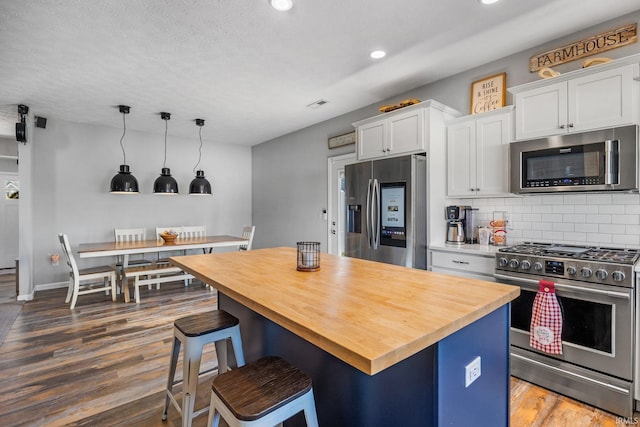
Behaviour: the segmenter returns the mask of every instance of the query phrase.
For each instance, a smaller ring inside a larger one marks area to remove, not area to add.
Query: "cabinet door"
[[[479,119],[476,122],[476,151],[477,169],[476,176],[477,180],[476,187],[476,195],[482,196],[506,194],[509,190],[508,185],[509,181],[508,170],[509,172],[508,161],[509,163],[508,151],[510,139],[510,135],[511,113],[507,113]]]
[[[357,141],[358,155],[358,160],[377,158],[382,157],[386,153],[385,134],[386,129],[384,120],[383,120],[366,124],[358,127],[358,137]]]
[[[551,135],[555,135],[566,132],[567,116],[567,82],[558,83],[518,93],[514,95],[516,129],[515,134],[517,140],[537,138]]]
[[[420,109],[402,113],[389,117],[388,122],[389,131],[387,148],[389,153],[395,154],[421,151],[425,151],[424,138],[424,110]]]
[[[634,124],[633,109],[633,78],[635,64],[615,69],[608,70],[568,81],[568,126],[570,132],[589,130],[598,128]]]
[[[447,133],[447,192],[448,196],[471,196],[476,195],[476,149],[475,145],[476,135],[476,129],[475,120],[471,120],[448,126]]]

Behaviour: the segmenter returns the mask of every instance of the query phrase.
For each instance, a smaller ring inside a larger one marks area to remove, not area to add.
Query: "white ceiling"
[[[122,119],[117,104],[131,105],[126,128],[157,133],[165,132],[159,113],[165,111],[172,113],[168,134],[196,137],[195,117],[207,119],[202,138],[220,142],[253,145],[380,101],[397,94],[639,9],[638,0],[506,0],[484,7],[475,0],[296,0],[291,12],[277,12],[264,0],[1,0],[0,11],[0,134],[13,136],[18,104],[27,104],[33,113],[50,119],[122,127]],[[387,58],[375,61],[367,56],[374,48],[387,50]],[[322,98],[329,103],[314,110],[306,106]]]

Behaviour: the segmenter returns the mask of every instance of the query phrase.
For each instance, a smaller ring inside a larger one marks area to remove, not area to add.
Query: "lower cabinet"
[[[489,281],[495,281],[494,277],[495,265],[495,256],[492,252],[486,251],[479,252],[478,254],[466,252],[432,249],[430,251],[430,270],[435,272]]]

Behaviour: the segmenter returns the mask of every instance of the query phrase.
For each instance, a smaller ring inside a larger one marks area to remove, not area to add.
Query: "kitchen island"
[[[268,354],[281,356],[312,376],[320,426],[364,426],[493,425],[509,425],[509,371],[508,356],[509,302],[519,295],[519,287],[452,276],[351,258],[321,254],[319,272],[301,272],[296,270],[296,250],[292,248],[274,248],[243,252],[173,257],[172,262],[218,290],[218,306],[240,318],[245,358],[251,361]],[[481,361],[481,374],[469,387],[465,387],[466,366],[478,357]],[[304,418],[293,418],[287,425],[304,425]]]

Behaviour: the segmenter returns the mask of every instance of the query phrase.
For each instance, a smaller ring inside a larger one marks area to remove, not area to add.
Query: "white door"
[[[17,174],[0,173],[0,184],[2,191],[0,198],[0,269],[7,268],[14,268],[16,258],[18,258],[18,203],[19,187]]]
[[[345,242],[346,206],[345,199],[344,176],[345,165],[356,162],[356,156],[354,152],[349,154],[328,158],[328,199],[329,203],[328,210],[329,215],[328,220],[328,254],[340,255],[344,254]]]

